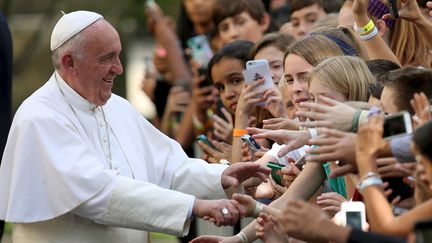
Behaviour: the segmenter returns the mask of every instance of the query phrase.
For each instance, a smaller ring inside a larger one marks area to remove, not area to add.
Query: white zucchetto
[[[97,13],[93,12],[80,10],[65,14],[62,16],[53,29],[51,37],[50,46],[51,51],[53,51],[64,44],[67,41],[90,25],[100,19],[103,19],[103,16]]]

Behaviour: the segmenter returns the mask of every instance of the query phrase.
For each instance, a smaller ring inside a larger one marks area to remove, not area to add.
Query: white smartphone
[[[396,137],[401,136],[408,134],[411,134],[413,131],[412,123],[411,121],[411,117],[409,113],[405,111],[402,112],[386,116],[385,118],[384,125],[384,132],[383,137],[387,139],[391,139]]]
[[[341,221],[342,225],[346,226],[348,225],[352,227],[352,228],[356,228],[361,230],[366,231],[366,219],[365,206],[363,202],[355,201],[350,201],[346,202],[341,203],[341,213],[340,211]]]
[[[264,59],[258,59],[256,60],[251,60],[246,62],[246,69],[250,69],[252,67],[256,66],[265,65],[269,66],[268,61]]]
[[[264,83],[263,84],[256,87],[257,90],[260,91],[264,92],[266,90],[271,89],[274,85],[267,60],[262,59],[260,60],[256,60],[248,61],[246,64],[246,68],[247,69],[242,72],[244,79],[247,84],[251,84],[251,83],[260,79],[264,79]],[[266,104],[264,103],[260,103],[259,106],[263,106]]]

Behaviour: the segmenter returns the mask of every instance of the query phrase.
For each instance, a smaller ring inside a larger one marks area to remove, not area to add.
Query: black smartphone
[[[204,80],[202,80],[199,86],[201,87],[205,87],[213,85],[212,84],[212,83],[208,77],[207,72],[207,68],[203,66],[199,67],[197,71],[200,76],[204,76],[205,77]]]
[[[294,163],[297,168],[301,171],[303,170],[306,164],[306,155],[303,155]]]
[[[389,0],[389,7],[390,11],[394,18],[399,18],[397,3],[397,0]]]
[[[215,114],[224,120],[228,122],[228,119],[227,119],[222,111],[222,108],[224,108],[224,106],[219,96],[217,99],[217,105],[216,109]]]
[[[280,164],[276,162],[268,162],[267,167],[271,168],[272,170],[271,175],[273,179],[274,179],[277,184],[283,186],[282,181],[282,176],[280,174],[280,170],[286,166],[281,164]]]
[[[416,241],[414,242],[419,243],[423,243],[430,242],[432,238],[432,220],[428,219],[430,220],[424,220],[416,222],[414,226],[414,230]]]
[[[241,136],[242,141],[244,141],[249,147],[253,152],[254,150],[254,152],[259,150],[260,149],[262,148],[260,146],[253,137],[248,134],[245,134]]]

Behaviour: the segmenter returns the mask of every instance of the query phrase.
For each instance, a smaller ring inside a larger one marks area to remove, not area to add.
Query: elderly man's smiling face
[[[98,20],[87,28],[82,33],[83,41],[80,52],[74,60],[76,78],[68,84],[83,97],[93,104],[100,106],[106,104],[112,93],[113,82],[116,76],[123,73],[123,69],[119,57],[121,50],[121,45],[119,36],[116,30],[105,20]]]

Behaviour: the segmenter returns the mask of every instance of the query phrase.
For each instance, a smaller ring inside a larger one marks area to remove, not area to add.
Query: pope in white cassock
[[[210,218],[218,225],[234,224],[245,212],[243,206],[235,201],[226,199],[210,200],[227,197],[228,192],[250,177],[258,177],[264,181],[270,170],[253,163],[245,163],[229,166],[208,164],[201,160],[188,158],[178,144],[158,131],[147,121],[125,100],[111,93],[114,78],[124,71],[119,59],[121,44],[117,31],[99,14],[86,11],[78,11],[63,15],[54,28],[51,38],[51,47],[54,65],[56,70],[46,84],[25,100],[16,113],[9,135],[0,170],[0,219],[15,223],[12,240],[16,242],[147,242],[148,231],[156,231],[185,236],[192,216]]]

